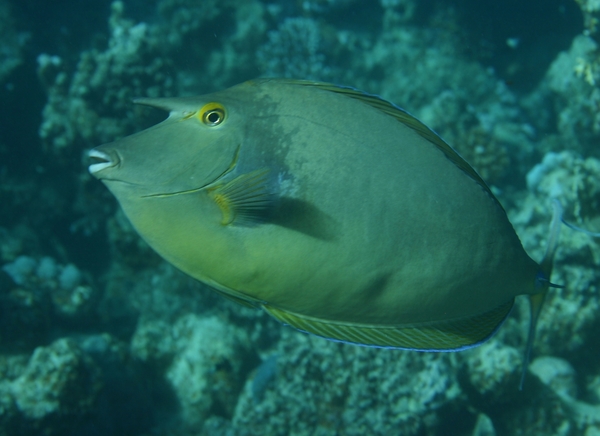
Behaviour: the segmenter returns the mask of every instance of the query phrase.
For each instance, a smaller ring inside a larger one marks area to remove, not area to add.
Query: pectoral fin
[[[218,206],[222,213],[222,219],[221,224],[226,225],[234,224],[245,225],[250,225],[265,221],[272,211],[275,197],[269,188],[269,181],[268,177],[269,169],[265,168],[243,174],[224,184],[213,187],[208,190],[210,196]]]

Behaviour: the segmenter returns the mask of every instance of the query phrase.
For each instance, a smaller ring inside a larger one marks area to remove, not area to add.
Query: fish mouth
[[[119,162],[118,157],[114,154],[112,156],[104,152],[100,151],[96,149],[89,150],[88,156],[96,163],[89,165],[88,169],[91,174],[95,175],[99,172],[107,168],[116,166]]]

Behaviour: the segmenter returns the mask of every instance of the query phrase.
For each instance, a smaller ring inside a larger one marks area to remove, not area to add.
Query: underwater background
[[[152,251],[134,231],[108,190],[87,172],[87,150],[148,127],[166,116],[159,111],[132,105],[131,98],[200,95],[258,77],[287,77],[334,82],[378,94],[411,112],[445,138],[485,179],[506,209],[528,253],[537,261],[543,256],[551,212],[551,198],[559,198],[571,223],[600,232],[600,2],[596,0],[128,0],[0,0],[0,435],[475,435],[600,435],[600,240],[563,228],[552,280],[566,287],[549,291],[523,392],[518,387],[529,319],[528,303],[521,298],[497,335],[480,347],[458,353],[429,353],[374,349],[331,342],[284,327],[264,313],[231,303],[173,268]]]

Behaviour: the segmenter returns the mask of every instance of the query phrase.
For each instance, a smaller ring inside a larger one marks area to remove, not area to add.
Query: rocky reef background
[[[383,96],[415,114],[449,141],[487,180],[506,208],[527,250],[536,260],[543,256],[553,197],[561,200],[571,223],[600,232],[600,2],[596,0],[233,0],[73,1],[0,0],[0,435],[474,435],[600,435],[600,245],[592,237],[563,228],[553,281],[567,286],[550,292],[542,316],[524,392],[517,389],[529,315],[522,299],[498,334],[485,345],[465,352],[436,354],[372,349],[335,343],[293,331],[261,313],[226,301],[165,263],[137,236],[106,189],[87,173],[86,150],[156,123],[165,114],[132,105],[131,97],[203,94],[263,75],[323,80],[348,85]]]

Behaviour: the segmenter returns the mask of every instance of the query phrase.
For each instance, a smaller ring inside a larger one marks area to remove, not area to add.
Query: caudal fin
[[[519,391],[523,389],[524,382],[535,337],[537,321],[541,312],[547,291],[549,287],[561,287],[550,282],[556,248],[557,249],[563,215],[563,209],[561,203],[557,200],[553,200],[553,215],[550,227],[549,237],[546,248],[546,252],[540,265],[541,270],[536,279],[536,286],[541,291],[535,294],[529,295],[530,309],[530,323],[526,348],[524,355],[522,371],[519,387]]]

